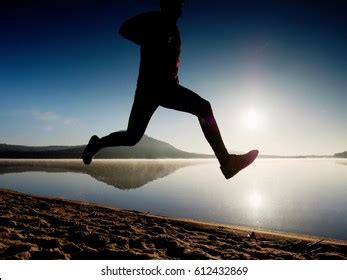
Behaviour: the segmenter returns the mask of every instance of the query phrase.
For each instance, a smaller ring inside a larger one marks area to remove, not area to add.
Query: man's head
[[[160,0],[160,4],[161,12],[166,16],[173,19],[178,19],[182,14],[184,4],[184,0]]]

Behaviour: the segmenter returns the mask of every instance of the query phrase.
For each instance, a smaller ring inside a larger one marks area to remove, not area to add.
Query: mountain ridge
[[[96,156],[96,158],[105,159],[116,159],[137,158],[152,159],[156,158],[160,159],[167,158],[213,158],[214,156],[205,154],[193,153],[187,152],[176,148],[170,144],[150,137],[145,134],[138,144],[132,147],[111,147],[101,150]],[[67,146],[51,145],[53,146],[32,146],[18,145],[0,144],[0,158],[13,158],[36,159],[57,159],[61,158],[72,159],[81,158],[85,145]]]

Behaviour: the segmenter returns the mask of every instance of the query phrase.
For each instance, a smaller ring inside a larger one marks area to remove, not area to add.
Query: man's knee
[[[127,131],[127,140],[128,146],[135,146],[141,139],[143,135],[142,133],[130,131]]]
[[[204,117],[209,116],[212,114],[212,107],[209,101],[208,101],[204,99],[203,100],[199,105],[197,114],[199,118],[200,117]]]

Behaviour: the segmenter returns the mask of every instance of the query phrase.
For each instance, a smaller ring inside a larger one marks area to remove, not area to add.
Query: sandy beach
[[[191,220],[158,216],[147,213],[105,207],[84,203],[65,200],[31,196],[0,188],[0,259],[176,259],[347,259],[347,242],[294,234],[255,230],[233,226],[199,222]]]

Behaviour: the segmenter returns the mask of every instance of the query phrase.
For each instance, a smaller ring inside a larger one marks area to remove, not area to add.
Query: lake
[[[95,160],[91,166],[85,166],[78,160],[0,160],[0,187],[34,195],[63,198],[72,200],[85,201],[114,207],[144,211],[149,211],[154,214],[190,218],[236,225],[314,235],[331,238],[347,240],[347,160],[323,159],[257,159],[253,165],[228,181],[223,178],[216,160]]]

